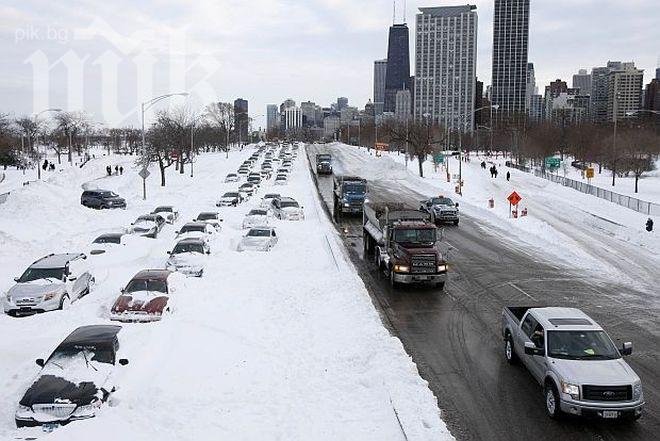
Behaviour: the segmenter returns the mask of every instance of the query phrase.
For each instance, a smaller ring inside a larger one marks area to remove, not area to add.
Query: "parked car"
[[[179,215],[178,211],[175,207],[171,206],[159,206],[150,214],[155,215],[159,215],[164,218],[167,223],[172,224],[177,220]]]
[[[99,236],[93,241],[91,246],[90,255],[97,255],[102,254],[111,249],[117,247],[121,245],[125,245],[125,240],[123,239],[125,235],[124,233],[104,233]]]
[[[256,191],[256,187],[253,183],[246,182],[239,187],[239,192],[245,195],[244,197],[247,198],[251,197],[255,192]]]
[[[238,170],[238,174],[241,175],[247,175],[249,172],[249,168],[245,166],[241,166]]]
[[[94,278],[88,270],[85,253],[67,253],[65,254],[50,254],[36,261],[28,267],[22,275],[14,279],[17,283],[3,297],[4,312],[10,315],[27,315],[60,309],[66,309],[71,303],[88,294],[94,282]]]
[[[216,232],[215,228],[209,224],[205,222],[190,222],[183,225],[180,230],[176,231],[176,239],[191,238],[201,238],[205,240],[209,238],[208,237]]]
[[[269,222],[268,209],[256,208],[258,209],[251,209],[245,217],[242,225],[243,229],[245,229],[260,226],[267,226]]]
[[[84,190],[81,196],[81,204],[86,207],[99,209],[103,209],[126,208],[126,201],[114,192],[106,190]]]
[[[41,369],[36,378],[20,400],[15,415],[16,427],[30,427],[43,425],[52,426],[63,425],[73,421],[92,418],[116,389],[112,375],[117,365],[126,366],[129,360],[120,357],[121,346],[117,335],[122,327],[114,325],[90,325],[77,328],[59,344],[47,360],[37,358],[36,363]]]
[[[274,228],[270,227],[256,227],[250,229],[246,235],[242,238],[236,250],[240,252],[247,250],[260,251],[270,251],[275,244],[279,241]]]
[[[269,193],[265,194],[261,201],[260,206],[262,208],[268,209],[268,210],[272,209],[272,204],[273,200],[281,197],[282,196],[278,193]]]
[[[110,310],[110,320],[125,322],[148,322],[161,320],[163,314],[170,311],[169,299],[170,289],[168,280],[173,273],[166,269],[147,269],[137,273],[121,291],[120,295],[116,300]]]
[[[276,175],[288,175],[290,171],[286,168],[279,168],[276,173],[278,174]]]
[[[207,241],[200,238],[186,238],[178,242],[175,246],[172,251],[168,251],[169,257],[166,264],[166,268],[172,271],[176,271],[189,276],[201,277],[203,275],[205,259],[206,255],[210,254],[210,249]]]
[[[271,173],[270,171],[262,170],[261,169],[260,174],[261,178],[264,179],[270,179]]]
[[[216,231],[220,231],[222,227],[220,226],[223,221],[222,217],[220,216],[218,212],[201,212],[192,222],[204,222],[210,225],[216,229]]]
[[[288,183],[288,179],[287,175],[283,174],[278,174],[274,181],[274,185],[284,185]]]
[[[502,334],[504,341],[504,351],[507,361],[512,364],[520,360],[543,389],[546,412],[549,417],[556,419],[566,414],[592,416],[605,419],[622,419],[635,420],[641,417],[645,403],[640,378],[622,358],[632,353],[632,343],[626,342],[618,349],[600,325],[582,311],[574,308],[548,307],[505,307],[502,314]]]
[[[304,214],[303,207],[301,207],[295,199],[288,197],[282,197],[273,200],[272,205],[273,212],[275,216],[279,219],[284,220],[304,220]]]
[[[253,186],[258,187],[261,185],[261,177],[259,176],[249,176],[247,180],[247,182],[253,184]]]
[[[236,182],[240,179],[239,178],[238,174],[234,173],[229,173],[226,177],[224,181],[225,182]]]
[[[150,238],[156,238],[166,221],[162,216],[158,215],[144,215],[137,218],[135,222],[132,223],[130,229],[131,233],[139,235]]]
[[[216,202],[216,206],[220,207],[225,206],[236,206],[243,202],[244,198],[240,192],[227,192]]]
[[[445,222],[453,223],[455,225],[459,225],[459,216],[458,203],[456,203],[449,198],[442,196],[437,197],[433,197],[426,200],[420,201],[420,210],[429,213],[431,216],[431,221],[438,225]]]

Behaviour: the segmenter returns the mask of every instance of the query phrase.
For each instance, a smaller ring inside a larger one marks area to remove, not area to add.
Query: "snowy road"
[[[393,290],[371,264],[362,260],[361,219],[355,218],[344,222],[346,246],[385,322],[402,341],[437,397],[451,431],[459,439],[498,440],[523,439],[652,439],[660,428],[660,359],[658,335],[658,305],[655,295],[613,282],[610,277],[596,278],[592,273],[518,240],[515,231],[506,232],[496,222],[485,222],[472,214],[481,210],[466,207],[469,202],[462,201],[463,215],[460,227],[445,227],[445,240],[454,247],[450,260],[452,270],[445,294],[432,289],[401,288]],[[570,305],[581,308],[596,319],[616,338],[635,341],[635,354],[628,360],[644,382],[647,410],[642,420],[632,427],[575,420],[559,423],[549,421],[545,415],[541,393],[533,380],[522,368],[511,368],[504,361],[500,332],[500,316],[503,305]],[[419,200],[436,192],[433,184],[423,184],[392,159],[371,157],[362,149],[335,146],[330,148],[336,172],[364,176],[370,180],[369,198],[403,201],[416,208]],[[331,178],[319,177],[318,182],[325,201],[331,207]],[[581,230],[572,230],[567,224],[566,234],[580,238]],[[652,282],[657,273],[648,273],[644,284]],[[317,149],[326,147],[309,146],[311,157]]]

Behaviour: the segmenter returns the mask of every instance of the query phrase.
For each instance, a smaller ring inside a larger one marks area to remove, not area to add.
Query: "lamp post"
[[[180,93],[172,93],[159,96],[147,101],[141,103],[141,115],[142,137],[142,154],[146,156],[146,147],[145,124],[145,112],[150,108],[156,103],[164,99],[174,96],[186,96],[190,95],[186,92],[182,92]],[[146,178],[143,178],[143,200],[146,200]],[[145,170],[148,164],[145,164]]]
[[[63,110],[59,108],[49,108],[44,110],[43,110],[34,115],[34,120],[33,118],[35,129],[35,133],[38,127],[37,123],[37,119],[40,114],[47,112],[60,112]],[[37,149],[37,163],[38,179],[41,179],[41,166],[40,161],[41,157],[38,146]],[[34,142],[35,148],[36,146],[36,142]],[[27,140],[30,141],[30,139]]]

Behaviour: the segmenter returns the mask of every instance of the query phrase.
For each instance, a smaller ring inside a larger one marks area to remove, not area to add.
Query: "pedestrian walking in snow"
[[[107,165],[109,166],[106,166],[106,171],[108,176],[111,176],[112,174],[112,170],[111,166]]]
[[[43,162],[42,168],[44,171],[47,170],[49,162],[47,161],[49,160],[44,160],[44,164]]]
[[[653,220],[650,218],[649,217],[646,223],[646,229],[648,232],[652,232],[653,228]]]
[[[117,165],[116,164],[114,169],[115,171],[115,175],[118,175],[119,173],[119,169]]]
[[[507,171],[506,178],[507,181],[510,181],[510,173],[511,172]]]
[[[121,166],[120,165],[119,170],[120,175],[123,175],[123,166]]]

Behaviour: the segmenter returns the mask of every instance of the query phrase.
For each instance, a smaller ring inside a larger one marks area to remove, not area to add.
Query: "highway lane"
[[[648,294],[588,278],[558,262],[551,261],[503,240],[503,232],[484,230],[476,219],[463,216],[459,227],[444,228],[445,243],[450,244],[450,277],[444,292],[430,288],[408,287],[392,289],[384,276],[362,258],[361,217],[344,219],[338,226],[350,255],[383,318],[384,323],[399,337],[438,399],[443,415],[453,434],[460,440],[563,439],[642,440],[655,438],[660,429],[660,374],[657,306],[648,304]],[[645,415],[634,425],[571,418],[561,422],[550,421],[545,415],[540,388],[522,367],[511,367],[504,360],[500,330],[501,310],[506,305],[555,305],[579,307],[598,320],[618,342],[633,340],[636,352],[628,360],[642,379],[647,403]],[[415,209],[425,196],[411,190],[401,181],[382,179],[369,183],[369,197],[374,200],[393,200],[405,202]],[[333,149],[336,172],[359,175],[360,164]],[[319,191],[331,211],[332,178],[317,177]],[[623,290],[636,301],[623,303],[617,298]],[[324,146],[308,146],[312,163],[315,151]]]

